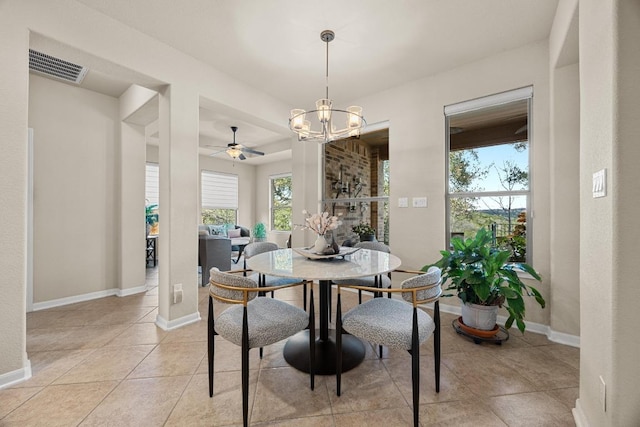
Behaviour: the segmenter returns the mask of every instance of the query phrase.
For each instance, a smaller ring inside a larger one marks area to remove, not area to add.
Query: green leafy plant
[[[253,234],[254,238],[261,239],[263,239],[267,237],[267,232],[265,223],[259,222],[254,225],[253,230]]]
[[[488,306],[497,305],[505,308],[509,315],[504,327],[510,328],[515,320],[519,331],[524,332],[525,303],[523,297],[525,295],[533,297],[543,309],[546,303],[539,291],[535,288],[524,284],[517,273],[516,269],[526,272],[538,281],[542,280],[539,275],[530,265],[523,263],[507,263],[512,253],[508,250],[502,250],[492,247],[492,235],[487,229],[480,229],[474,237],[465,240],[458,237],[452,239],[451,243],[453,248],[451,251],[441,251],[442,258],[433,264],[423,267],[424,272],[432,265],[442,268],[443,280],[449,280],[446,291],[454,291],[463,303],[468,303]],[[446,294],[443,296],[452,296],[455,294]]]
[[[352,231],[357,234],[360,235],[374,235],[376,230],[369,225],[369,224],[363,222],[356,225],[352,226]]]
[[[149,204],[145,206],[146,216],[146,222],[151,225],[153,225],[156,221],[157,223],[158,218],[157,214],[155,212],[158,206],[157,204]]]

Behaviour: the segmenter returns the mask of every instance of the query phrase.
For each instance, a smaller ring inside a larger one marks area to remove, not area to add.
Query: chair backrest
[[[417,292],[416,297],[417,301],[423,301],[433,299],[439,297],[442,291],[441,286],[441,272],[440,268],[433,266],[428,269],[426,273],[404,280],[400,286],[404,289],[409,289],[418,287],[433,286]],[[404,300],[413,303],[413,293],[409,292],[402,292],[402,296]]]
[[[222,301],[233,303],[244,303],[244,292],[237,290],[226,289],[224,286],[228,286],[253,289],[258,287],[258,284],[254,281],[245,277],[220,271],[215,267],[210,270],[210,291],[211,295]],[[257,292],[249,292],[247,300],[251,300],[257,296]]]
[[[261,253],[267,252],[274,251],[278,249],[278,245],[274,243],[270,242],[254,242],[247,245],[244,250],[244,258],[250,258]]]
[[[389,246],[381,242],[368,241],[364,241],[362,242],[358,242],[355,246],[355,247],[359,247],[365,249],[379,251],[389,253],[391,253]]]

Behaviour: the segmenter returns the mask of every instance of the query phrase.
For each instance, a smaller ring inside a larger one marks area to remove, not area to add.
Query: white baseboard
[[[148,289],[146,285],[136,287],[123,289],[117,289],[117,291],[116,295],[120,297],[122,297],[136,294],[146,292]]]
[[[166,331],[174,330],[175,329],[200,321],[201,317],[199,311],[194,313],[190,314],[174,320],[168,321],[159,315],[157,315],[155,324],[162,329]]]
[[[27,358],[25,364],[23,368],[10,372],[0,375],[0,389],[6,388],[18,383],[28,380],[32,375],[30,362]]]
[[[525,322],[527,331],[529,332],[541,334],[545,335],[549,340],[553,342],[578,348],[580,347],[580,337],[552,330],[550,326],[532,322]],[[440,311],[461,316],[461,308],[458,306],[453,306],[444,304],[440,304]],[[499,314],[497,322],[503,326],[508,318]],[[428,305],[432,308],[432,304]]]
[[[83,302],[115,295],[121,297],[127,296],[147,291],[146,285],[136,287],[123,289],[112,288],[111,289],[83,294],[47,301],[35,303],[33,305],[33,311],[43,310],[45,309],[63,306],[76,303]]]
[[[580,399],[576,399],[576,407],[572,409],[572,413],[576,424],[576,427],[589,427],[589,424],[585,415],[582,409],[581,403]]]

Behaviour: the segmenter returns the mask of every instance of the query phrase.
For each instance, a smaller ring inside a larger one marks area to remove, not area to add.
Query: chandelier
[[[316,109],[308,111],[301,109],[291,109],[289,124],[290,129],[296,133],[299,141],[314,141],[325,143],[344,137],[356,137],[360,135],[360,131],[367,125],[362,113],[362,108],[358,106],[351,106],[344,110],[333,108],[332,102],[329,98],[328,69],[329,44],[335,37],[335,33],[330,30],[323,30],[320,35],[321,40],[326,43],[326,97],[316,101]]]

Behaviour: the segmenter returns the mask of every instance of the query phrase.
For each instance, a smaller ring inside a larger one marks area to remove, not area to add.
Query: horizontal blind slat
[[[238,209],[238,176],[234,175],[224,174],[207,171],[202,171],[201,176],[201,200],[202,208],[209,209]]]
[[[145,198],[148,204],[159,204],[159,164],[147,163],[145,170]]]

